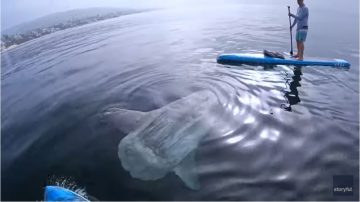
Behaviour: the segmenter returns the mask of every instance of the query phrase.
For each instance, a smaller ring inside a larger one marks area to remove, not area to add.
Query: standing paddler
[[[304,56],[304,44],[306,40],[308,29],[308,23],[309,11],[305,4],[304,5],[304,0],[297,0],[299,7],[297,11],[297,14],[295,15],[289,12],[289,16],[294,18],[295,19],[292,25],[291,26],[291,30],[297,23],[296,39],[297,43],[297,47],[298,53],[294,55],[294,57],[300,59],[298,60],[303,60]]]

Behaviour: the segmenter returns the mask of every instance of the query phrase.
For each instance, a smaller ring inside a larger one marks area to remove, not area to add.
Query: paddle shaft
[[[290,11],[290,6],[288,6],[289,21],[290,27],[290,32],[291,44],[291,48],[290,55],[293,55],[293,49],[292,34],[291,22]]]

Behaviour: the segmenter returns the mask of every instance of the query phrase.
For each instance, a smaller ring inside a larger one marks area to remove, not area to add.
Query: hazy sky
[[[79,8],[102,7],[117,7],[140,8],[155,8],[185,6],[199,6],[213,4],[222,4],[231,2],[239,3],[272,4],[289,4],[296,5],[296,0],[1,0],[1,29],[3,30],[12,26],[38,18],[51,13]],[[333,7],[345,6],[344,9],[353,9],[358,11],[359,0],[305,0],[306,3],[323,7]]]

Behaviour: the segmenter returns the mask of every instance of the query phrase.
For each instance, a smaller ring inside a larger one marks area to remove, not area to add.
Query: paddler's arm
[[[295,17],[295,19],[292,25],[291,24],[291,29],[293,29],[293,28],[297,23],[298,21]]]
[[[295,17],[295,21],[298,20],[302,20],[306,17],[308,16],[308,8],[306,7],[304,8],[302,8],[302,9],[298,16],[290,13],[289,16],[293,17],[294,19]]]

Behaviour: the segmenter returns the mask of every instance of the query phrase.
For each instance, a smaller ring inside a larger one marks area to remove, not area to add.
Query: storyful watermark
[[[337,175],[333,176],[333,194],[336,196],[352,196],[354,191],[353,189],[354,181],[353,176],[349,175]]]

